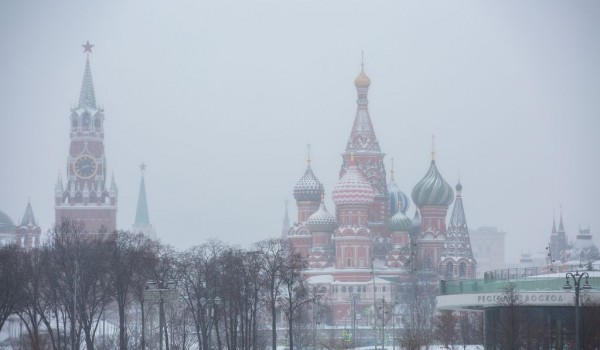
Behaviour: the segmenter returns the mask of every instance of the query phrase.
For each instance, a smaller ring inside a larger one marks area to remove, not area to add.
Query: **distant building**
[[[0,211],[0,245],[12,244],[16,244],[27,249],[36,248],[40,246],[41,229],[37,222],[30,202],[29,201],[20,224],[18,226],[14,224],[8,215]]]
[[[478,266],[478,272],[477,277],[482,278],[485,271],[500,269],[505,267],[505,240],[506,232],[500,231],[495,227],[478,227],[480,228],[470,230],[470,235],[469,235],[474,257],[476,259]]]

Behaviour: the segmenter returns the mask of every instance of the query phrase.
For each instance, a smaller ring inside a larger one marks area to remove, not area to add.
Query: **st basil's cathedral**
[[[324,187],[311,167],[310,149],[306,170],[293,189],[298,214],[297,222],[290,226],[287,210],[282,233],[294,251],[308,258],[309,266],[304,272],[309,284],[327,291],[331,309],[330,321],[337,325],[347,323],[351,312],[351,299],[354,304],[359,325],[369,325],[369,307],[382,300],[391,301],[409,278],[411,272],[421,271],[445,280],[475,278],[476,263],[472,252],[462,199],[462,184],[456,184],[456,194],[437,169],[434,150],[432,153],[431,165],[422,179],[413,188],[411,196],[416,208],[412,219],[406,215],[411,202],[395,182],[393,168],[388,180],[383,160],[385,155],[381,150],[368,109],[368,92],[371,82],[363,67],[354,82],[358,94],[357,109],[352,130],[342,157],[339,180],[330,194],[336,209],[330,213],[324,204],[325,194]],[[454,205],[448,224],[446,223],[447,211],[454,201]]]

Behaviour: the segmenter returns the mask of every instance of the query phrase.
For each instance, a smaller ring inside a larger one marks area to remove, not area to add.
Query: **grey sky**
[[[600,1],[410,1],[114,1],[2,1],[0,7],[0,156],[2,160],[0,208],[16,221],[24,212],[28,196],[45,231],[53,222],[53,189],[59,169],[64,175],[69,141],[69,109],[78,99],[85,59],[81,45],[87,40],[96,45],[91,58],[97,102],[105,108],[105,143],[109,172],[114,172],[119,188],[118,226],[129,229],[133,221],[139,181],[138,163],[147,162],[146,182],[151,220],[163,240],[180,248],[198,244],[211,237],[244,244],[280,234],[284,198],[292,199],[292,188],[305,169],[306,143],[312,144],[313,170],[326,187],[328,207],[333,209],[329,194],[337,180],[341,157],[354,119],[356,94],[353,81],[360,69],[360,51],[365,50],[365,69],[372,82],[369,94],[371,117],[389,168],[391,156],[396,160],[396,180],[407,195],[429,168],[431,135],[436,135],[437,164],[445,179],[454,186],[460,173],[469,226],[493,225],[508,232],[507,258],[516,261],[520,251],[536,253],[546,246],[552,222],[552,212],[562,204],[567,232],[574,239],[578,224],[589,225],[598,243],[600,235],[600,156]]]

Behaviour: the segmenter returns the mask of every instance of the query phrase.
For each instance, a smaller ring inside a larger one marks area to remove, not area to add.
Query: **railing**
[[[518,291],[562,291],[565,284],[565,276],[561,273],[564,271],[549,271],[549,267],[540,267],[536,268],[523,268],[503,269],[486,272],[483,279],[472,279],[462,280],[440,281],[439,295],[446,295],[468,293],[502,292],[506,290],[508,283],[514,283],[515,287]],[[596,275],[590,275],[589,282],[594,288],[600,287],[600,274]],[[600,265],[596,264],[591,267],[596,271],[600,270]],[[542,276],[547,274],[547,277]],[[554,275],[548,275],[550,273]]]

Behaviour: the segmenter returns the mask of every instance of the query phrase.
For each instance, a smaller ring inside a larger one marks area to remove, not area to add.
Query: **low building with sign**
[[[484,313],[484,327],[485,349],[501,348],[508,341],[513,348],[561,349],[575,347],[575,284],[572,278],[568,280],[565,273],[545,273],[547,268],[530,268],[526,269],[508,269],[486,272],[484,279],[445,281],[440,281],[440,293],[437,299],[437,306],[439,310],[475,311]],[[583,275],[580,281],[579,295],[580,323],[580,337],[583,348],[592,348],[585,345],[599,344],[600,338],[600,265],[593,265],[591,270],[585,271],[589,277]]]

